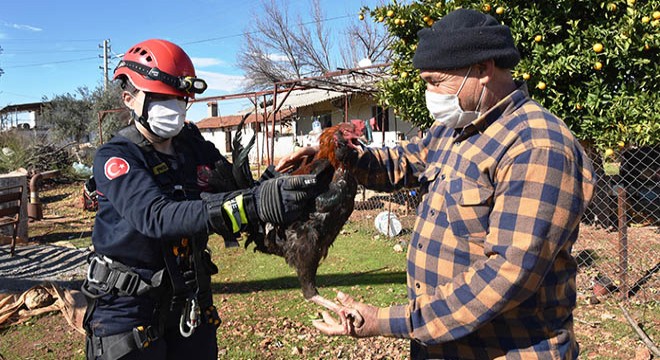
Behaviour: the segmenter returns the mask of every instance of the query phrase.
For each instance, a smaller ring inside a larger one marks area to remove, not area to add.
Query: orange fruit
[[[359,14],[359,20],[364,20],[364,15],[363,14]]]
[[[388,17],[393,17],[394,13],[394,11],[392,10],[388,10],[386,14]]]
[[[497,7],[495,12],[499,15],[503,14],[505,10],[504,7],[500,6],[501,7]]]
[[[619,141],[617,144],[621,149],[625,148],[626,145],[624,141]]]
[[[652,14],[653,19],[657,19],[656,20],[660,19],[660,11],[654,11]]]
[[[405,71],[402,71],[400,74],[401,78],[406,78],[408,75],[409,74]]]
[[[616,4],[612,3],[608,3],[606,6],[607,10],[612,12],[616,11],[617,7]]]
[[[583,108],[584,107],[580,104],[578,102],[575,106],[576,109],[578,110],[582,110]]]
[[[379,16],[378,18],[378,22],[383,22],[384,21],[384,17],[383,16]]]
[[[646,16],[644,16],[643,18],[642,16],[641,22],[644,23],[648,23],[650,21],[650,17]]]
[[[485,4],[482,6],[482,10],[485,12],[490,12],[492,8],[490,4]]]
[[[608,157],[612,157],[610,156],[614,155],[614,150],[610,148],[607,148],[605,151],[605,156]]]
[[[542,41],[543,39],[542,35],[536,35],[534,39],[534,41],[538,43]]]
[[[597,61],[597,62],[594,63],[594,69],[597,70],[601,70],[603,66],[603,64],[602,63]]]
[[[545,90],[547,86],[546,83],[545,83],[541,81],[541,82],[538,83],[536,87],[540,90]]]
[[[523,80],[527,81],[528,80],[532,77],[531,76],[529,73],[523,73],[522,76]]]
[[[603,51],[604,47],[601,43],[597,43],[593,45],[593,51],[597,53],[599,53]]]

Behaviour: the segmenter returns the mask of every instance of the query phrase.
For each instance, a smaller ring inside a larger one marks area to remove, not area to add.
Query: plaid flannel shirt
[[[590,161],[566,125],[529,97],[526,85],[522,85],[461,132],[434,124],[424,139],[403,144],[395,148],[369,149],[358,159],[358,181],[369,188],[386,191],[419,185],[425,195],[417,210],[418,215],[408,251],[407,280],[409,304],[378,309],[378,321],[382,335],[414,339],[411,344],[411,358],[480,359],[503,358],[519,359],[569,359],[577,357],[578,347],[573,330],[572,311],[576,303],[576,261],[571,255],[571,248],[577,238],[580,219],[593,194],[594,176]]]

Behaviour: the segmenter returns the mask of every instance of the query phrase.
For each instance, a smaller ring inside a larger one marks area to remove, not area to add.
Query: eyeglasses
[[[150,79],[159,81],[176,89],[188,93],[194,93],[201,94],[208,88],[207,83],[202,79],[190,76],[178,77],[167,73],[155,67],[151,68],[142,64],[135,62],[122,60],[115,69],[115,73],[120,67],[126,67]]]

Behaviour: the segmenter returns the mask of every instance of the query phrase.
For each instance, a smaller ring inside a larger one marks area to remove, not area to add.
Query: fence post
[[[617,186],[618,204],[618,242],[619,264],[620,274],[619,278],[620,282],[619,288],[621,294],[624,299],[628,298],[627,274],[628,262],[628,251],[627,222],[626,189],[622,186]]]

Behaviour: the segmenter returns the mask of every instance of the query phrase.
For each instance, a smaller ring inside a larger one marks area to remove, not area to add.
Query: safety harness
[[[87,353],[89,358],[117,359],[137,349],[147,348],[164,333],[168,314],[180,309],[179,330],[182,336],[189,337],[203,321],[219,326],[221,321],[212,302],[210,283],[210,276],[218,272],[217,267],[212,263],[210,254],[206,248],[201,248],[205,243],[204,239],[184,238],[174,243],[163,242],[162,253],[166,267],[154,273],[149,282],[142,280],[140,276],[128,266],[100,254],[92,253],[88,258],[88,273],[81,290],[88,298],[88,307],[85,315],[84,324],[87,334]],[[94,336],[89,323],[90,318],[100,298],[109,294],[120,296],[150,296],[156,303],[153,325],[135,327],[131,331],[114,335],[101,337]],[[141,148],[153,173],[164,192],[177,201],[184,200],[186,196],[184,185],[178,182],[166,162],[162,161],[151,145],[133,125],[120,130],[118,134],[129,139]],[[185,128],[179,136],[191,136]],[[164,286],[164,278],[170,279],[170,287]]]

